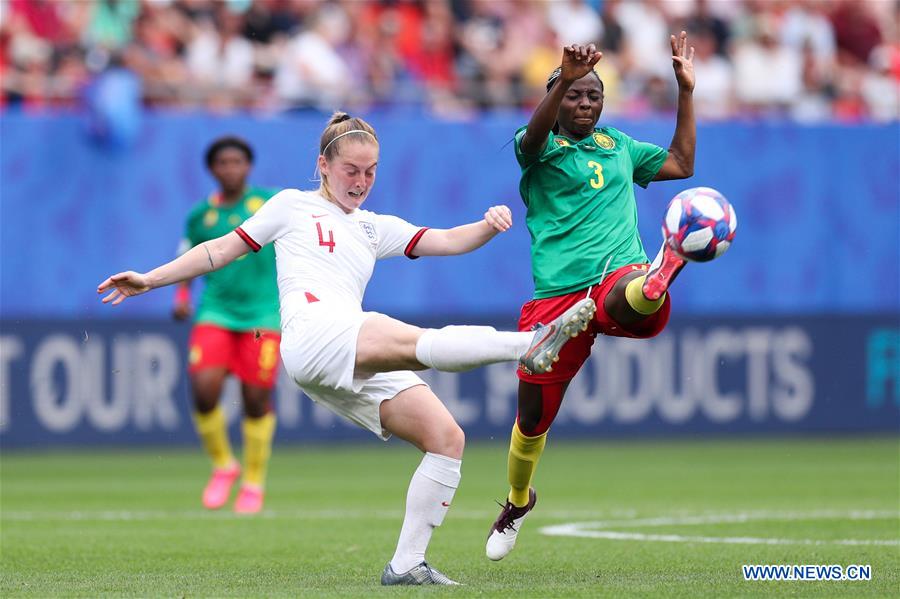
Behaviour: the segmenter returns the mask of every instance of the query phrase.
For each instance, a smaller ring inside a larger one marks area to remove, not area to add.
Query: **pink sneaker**
[[[247,484],[243,484],[240,489],[234,507],[235,513],[242,514],[255,514],[262,510],[264,495],[263,489],[254,485]]]
[[[204,490],[202,499],[204,507],[211,510],[221,508],[228,500],[230,496],[232,487],[234,483],[240,475],[240,468],[236,462],[231,467],[214,469],[210,479]]]

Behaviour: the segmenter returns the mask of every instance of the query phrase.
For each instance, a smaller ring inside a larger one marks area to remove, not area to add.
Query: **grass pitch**
[[[458,588],[383,588],[378,585],[381,570],[392,554],[400,526],[407,483],[420,458],[416,450],[399,442],[327,447],[276,447],[271,465],[265,513],[257,517],[238,517],[227,511],[204,513],[198,500],[209,468],[199,448],[3,455],[0,497],[0,594],[4,597],[228,597],[393,597],[397,596],[564,597],[897,596],[900,592],[900,456],[897,438],[671,442],[549,443],[535,479],[540,501],[524,527],[516,550],[501,563],[484,558],[484,539],[505,492],[505,445],[470,445],[465,456],[462,484],[444,525],[436,533],[427,557],[437,567],[466,585]],[[741,575],[741,564],[870,564],[871,581],[748,582]],[[599,537],[547,536],[542,528],[563,525]]]

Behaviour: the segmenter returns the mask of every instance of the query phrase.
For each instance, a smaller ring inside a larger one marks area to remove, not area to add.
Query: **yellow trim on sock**
[[[205,413],[194,412],[195,427],[206,452],[210,457],[215,468],[226,468],[232,465],[235,461],[230,445],[225,414],[221,407],[216,406],[211,412]]]
[[[253,485],[262,488],[265,480],[268,462],[271,454],[271,448],[276,426],[276,418],[274,413],[269,413],[259,418],[244,418],[242,422],[244,462],[244,472],[243,483]]]
[[[628,303],[634,310],[643,315],[649,315],[657,312],[664,302],[666,295],[665,293],[658,299],[654,301],[647,299],[644,295],[642,289],[643,284],[647,276],[645,275],[635,278],[628,283],[625,290],[625,296]]]
[[[508,479],[510,484],[509,501],[517,507],[522,507],[528,504],[531,481],[538,462],[546,444],[547,432],[535,437],[527,437],[519,429],[517,421],[513,426],[508,457]]]

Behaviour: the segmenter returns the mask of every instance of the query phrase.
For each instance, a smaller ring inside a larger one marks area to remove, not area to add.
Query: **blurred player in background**
[[[492,206],[480,221],[444,230],[417,227],[397,217],[377,214],[360,208],[374,185],[380,147],[374,129],[362,119],[336,112],[321,136],[318,163],[323,182],[317,191],[282,190],[234,231],[196,246],[173,261],[144,274],[128,271],[112,276],[99,285],[98,292],[112,291],[102,301],[116,305],[127,297],[214,271],[273,242],[277,257],[283,340],[280,350],[290,377],[314,400],[386,440],[393,434],[413,444],[425,454],[409,485],[404,520],[395,554],[382,572],[382,585],[458,584],[425,562],[425,553],[434,529],[443,522],[460,480],[465,435],[448,410],[425,383],[411,371],[432,368],[447,371],[461,371],[496,362],[519,360],[524,368],[537,372],[548,370],[566,341],[586,328],[596,308],[589,297],[575,303],[559,317],[532,332],[500,332],[485,326],[450,326],[440,329],[421,329],[380,314],[361,310],[362,298],[377,259],[403,255],[410,257],[464,254],[479,248],[513,224],[507,206]]]
[[[693,48],[688,49],[685,31],[671,38],[672,59],[679,91],[676,128],[669,150],[635,140],[611,127],[595,128],[603,108],[604,85],[593,68],[603,55],[593,45],[564,47],[561,67],[548,78],[547,93],[526,126],[515,133],[515,154],[522,170],[520,193],[527,207],[526,223],[531,235],[532,272],[535,283],[535,298],[522,307],[518,329],[526,331],[588,296],[594,299],[598,308],[588,333],[564,348],[552,373],[535,373],[520,365],[517,419],[513,426],[508,461],[509,494],[502,511],[490,530],[485,551],[491,560],[500,560],[512,550],[524,518],[535,506],[536,494],[530,483],[546,442],[547,433],[560,408],[567,387],[589,355],[596,334],[636,338],[651,338],[663,330],[669,318],[670,302],[666,290],[685,263],[665,243],[650,266],[639,236],[633,182],[645,187],[652,181],[689,178],[693,174],[696,134],[692,97],[694,85]]]
[[[206,274],[189,345],[189,371],[194,404],[196,429],[213,464],[213,472],[201,499],[207,509],[220,509],[230,498],[232,487],[241,474],[241,468],[230,447],[225,414],[219,403],[226,377],[231,373],[240,380],[244,416],[242,424],[244,462],[243,477],[234,508],[237,513],[257,513],[263,506],[265,476],[276,424],[272,401],[272,390],[278,373],[280,332],[278,293],[274,249],[267,247],[220,270]],[[276,192],[246,184],[255,156],[248,142],[229,135],[215,140],[206,151],[206,165],[220,187],[190,212],[180,253],[228,233],[256,212]],[[179,321],[191,316],[190,283],[190,278],[178,285],[173,314]]]

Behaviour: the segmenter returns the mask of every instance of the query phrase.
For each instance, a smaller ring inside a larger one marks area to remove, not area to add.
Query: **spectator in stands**
[[[887,61],[892,74],[900,71],[900,51],[896,42],[898,3],[887,0],[749,0],[726,2],[702,0],[244,0],[87,0],[76,2],[49,0],[0,0],[0,82],[3,92],[0,105],[19,103],[32,108],[76,104],[86,71],[100,73],[115,52],[142,80],[145,105],[204,106],[220,109],[274,110],[307,107],[330,110],[337,106],[419,105],[438,114],[459,113],[475,107],[530,107],[543,91],[535,74],[547,70],[548,48],[571,42],[597,42],[606,56],[598,70],[605,83],[606,114],[642,115],[671,109],[668,70],[659,41],[670,28],[707,33],[714,39],[714,71],[700,79],[711,87],[698,90],[698,109],[709,117],[728,118],[773,112],[804,120],[887,117],[888,105],[874,107],[873,102],[891,99],[870,90],[884,86],[882,64]],[[715,101],[713,83],[728,70],[748,72],[751,79],[737,78],[739,103],[723,97],[714,109],[702,97]],[[765,21],[774,39],[759,37],[759,21]],[[870,57],[887,40],[887,57]],[[749,82],[770,81],[770,89],[753,88]],[[704,57],[698,53],[698,69],[705,69]]]
[[[730,38],[730,29],[728,24],[725,20],[711,11],[709,0],[696,0],[696,5],[695,10],[685,21],[685,26],[688,31],[703,31],[712,36],[714,43],[713,49],[715,54],[725,57],[727,53],[728,45]]]
[[[734,98],[734,73],[732,64],[724,57],[717,53],[717,35],[713,29],[701,28],[690,32],[696,52],[693,62],[698,83],[694,90],[694,106],[698,119],[725,119],[732,113]]]
[[[800,53],[796,50],[779,44],[776,24],[771,14],[759,14],[755,22],[755,34],[752,39],[740,42],[734,53],[734,75],[736,94],[741,109],[750,114],[784,114],[802,89],[802,63]]]
[[[339,51],[339,46],[346,41],[350,30],[350,24],[344,11],[338,5],[323,5],[311,18],[310,29],[301,32],[291,39],[276,69],[274,83],[277,95],[287,108],[319,108],[323,110],[345,105],[351,80],[349,67]]]
[[[583,0],[561,0],[547,4],[547,20],[556,35],[557,45],[584,44],[596,43],[603,38],[603,23],[598,13]]]
[[[254,49],[250,41],[239,35],[244,24],[241,15],[232,12],[227,4],[220,4],[214,20],[204,19],[199,23],[194,36],[187,48],[186,59],[193,86],[199,87],[208,104],[227,107],[237,104],[240,97],[252,93],[251,84],[254,67]]]
[[[862,64],[867,64],[871,53],[882,41],[882,35],[881,30],[867,3],[861,0],[842,0],[840,4],[831,15],[840,59],[845,64],[850,62]]]

